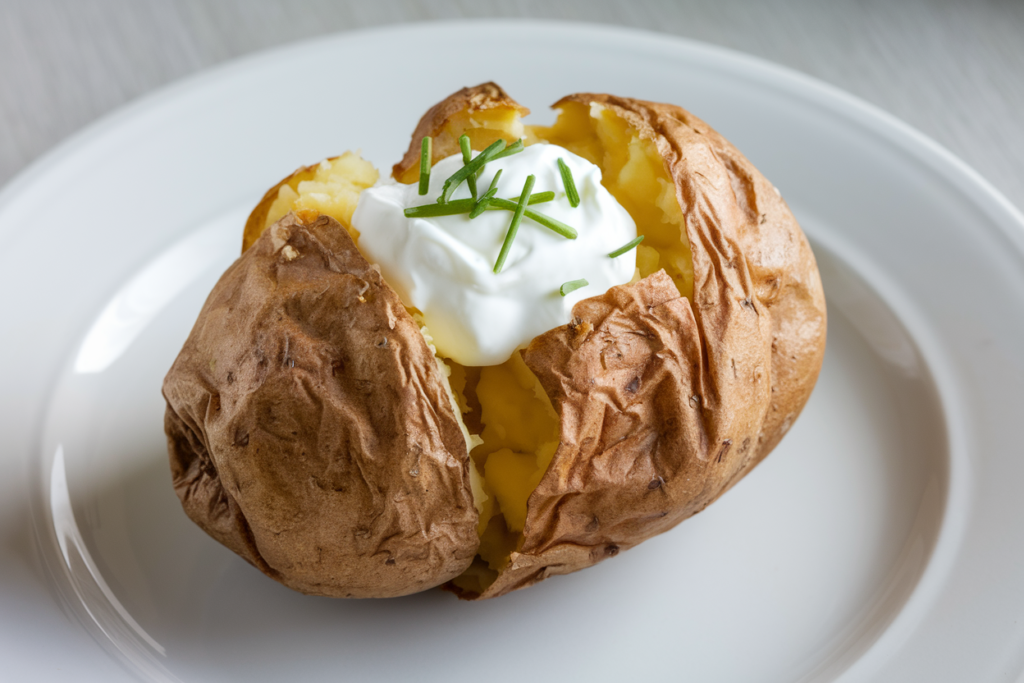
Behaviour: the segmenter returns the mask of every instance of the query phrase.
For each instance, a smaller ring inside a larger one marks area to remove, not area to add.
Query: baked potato
[[[478,150],[496,141],[556,144],[600,167],[604,186],[634,219],[639,236],[634,280],[575,303],[570,320],[538,336],[502,364],[468,367],[438,353],[418,311],[402,300],[361,252],[352,217],[361,192],[379,180],[373,166],[351,153],[297,171],[268,192],[245,225],[242,255],[218,281],[163,385],[173,485],[187,514],[206,532],[273,578],[302,592],[342,597],[390,597],[443,586],[465,599],[490,598],[601,562],[701,511],[761,461],[791,427],[812,391],[823,359],[827,314],[818,272],[810,246],[779,193],[734,147],[697,117],[677,106],[599,94],[572,94],[554,104],[560,115],[552,127],[524,126],[525,109],[492,82],[454,93],[424,114],[392,176],[399,183],[418,182],[423,136],[432,137],[431,164],[457,153],[464,134]]]

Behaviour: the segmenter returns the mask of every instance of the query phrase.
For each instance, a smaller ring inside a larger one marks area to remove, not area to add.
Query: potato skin
[[[485,593],[460,597],[495,597],[555,575],[583,569],[666,530],[705,508],[763,459],[789,429],[811,394],[823,360],[826,332],[825,302],[814,256],[800,228],[776,189],[728,141],[681,107],[584,92],[557,102],[598,103],[614,112],[658,147],[684,216],[695,269],[693,301],[681,297],[664,270],[576,304],[573,322],[535,338],[524,352],[524,361],[540,380],[560,417],[560,445],[547,471],[530,497],[522,547]]]
[[[529,109],[521,105],[513,99],[499,86],[491,81],[472,87],[463,88],[435,105],[423,115],[412,135],[410,144],[402,160],[393,166],[392,177],[401,183],[411,183],[418,180],[422,138],[429,135],[433,140],[431,154],[432,164],[460,151],[457,137],[446,136],[441,134],[446,123],[453,117],[464,112],[471,114],[479,111],[502,108],[513,109],[523,116],[529,115]]]
[[[165,421],[174,486],[187,514],[212,536],[276,580],[301,592],[340,597],[387,597],[409,594],[436,586],[460,574],[471,562],[478,544],[466,446],[432,353],[395,293],[359,253],[344,227],[324,215],[307,225],[291,213],[265,232],[224,274],[208,298],[189,337],[162,385],[167,404]]]

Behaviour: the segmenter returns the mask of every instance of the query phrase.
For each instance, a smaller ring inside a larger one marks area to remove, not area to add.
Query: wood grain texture
[[[402,22],[477,17],[524,17],[581,20],[645,29],[704,41],[747,52],[799,70],[842,88],[892,113],[932,137],[969,163],[1021,208],[1024,201],[1024,3],[1013,0],[907,0],[897,3],[875,0],[822,3],[811,0],[686,0],[674,2],[663,0],[523,0],[513,3],[490,0],[398,0],[369,3],[356,0],[117,0],[4,0],[0,5],[0,185],[33,160],[96,118],[162,85],[230,59],[268,47],[323,34]]]

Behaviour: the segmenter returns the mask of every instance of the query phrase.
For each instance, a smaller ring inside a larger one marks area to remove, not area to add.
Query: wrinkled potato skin
[[[823,360],[826,332],[825,302],[814,256],[798,224],[774,187],[729,143],[706,124],[680,107],[598,94],[574,94],[558,102],[601,103],[658,146],[684,216],[695,269],[693,302],[681,297],[665,271],[580,302],[574,307],[575,322],[536,337],[524,352],[524,360],[539,379],[561,418],[560,446],[542,480],[529,499],[522,548],[480,598],[495,597],[555,575],[583,569],[670,528],[706,507],[761,461],[789,429],[811,394]]]
[[[359,253],[343,226],[324,215],[306,225],[291,213],[266,231],[224,274],[208,298],[189,337],[164,382],[167,433],[174,487],[188,516],[212,536],[276,580],[301,592],[340,597],[389,597],[419,592],[455,577],[471,563],[478,544],[466,446],[432,353],[395,293]]]
[[[459,152],[458,139],[439,135],[447,121],[452,117],[464,111],[470,113],[491,109],[504,108],[514,109],[522,116],[529,114],[529,109],[524,107],[514,100],[498,85],[491,81],[471,88],[464,88],[446,98],[428,110],[420,120],[412,135],[410,145],[401,161],[393,166],[392,177],[399,182],[408,183],[416,182],[419,177],[419,167],[422,150],[422,139],[429,135],[433,140],[431,152],[432,164]]]

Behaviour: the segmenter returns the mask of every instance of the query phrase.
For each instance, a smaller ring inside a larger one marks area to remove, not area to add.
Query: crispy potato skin
[[[162,385],[167,404],[165,421],[174,487],[187,514],[213,537],[276,580],[301,592],[341,597],[389,597],[419,592],[459,575],[471,562],[478,544],[466,446],[432,354],[396,294],[358,252],[344,227],[324,215],[306,225],[291,213],[269,229],[224,274],[208,298],[192,332]]]
[[[415,182],[418,178],[422,139],[426,136],[433,137],[433,146],[431,152],[432,164],[460,151],[457,139],[439,135],[447,121],[454,116],[463,112],[472,113],[490,109],[505,108],[514,109],[522,116],[529,114],[529,109],[524,107],[514,100],[498,85],[491,81],[474,87],[464,88],[446,98],[428,110],[420,120],[411,137],[410,145],[401,161],[393,166],[392,175],[398,182],[408,183]]]
[[[694,301],[682,298],[664,271],[576,304],[573,323],[536,337],[524,352],[524,360],[539,379],[561,418],[560,446],[542,480],[530,497],[522,547],[495,582],[478,598],[495,597],[554,575],[583,569],[670,528],[706,507],[761,461],[789,429],[809,397],[822,364],[826,333],[826,309],[818,271],[807,240],[775,188],[729,143],[699,119],[680,107],[586,92],[564,98],[562,102],[598,103],[614,112],[657,146],[675,186],[693,255]]]

